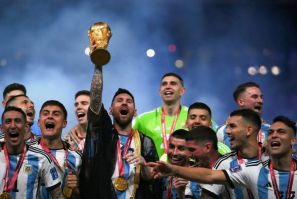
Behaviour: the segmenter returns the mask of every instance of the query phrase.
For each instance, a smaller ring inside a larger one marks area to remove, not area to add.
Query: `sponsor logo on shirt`
[[[272,188],[271,183],[269,182],[263,187],[268,188]]]

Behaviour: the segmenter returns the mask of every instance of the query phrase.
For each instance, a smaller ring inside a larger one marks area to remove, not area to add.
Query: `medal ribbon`
[[[25,156],[27,149],[25,144],[20,157],[15,170],[13,174],[12,178],[9,185],[9,179],[10,161],[8,155],[7,149],[5,144],[4,147],[4,152],[6,163],[6,172],[4,180],[5,184],[4,185],[3,192],[8,192],[13,189],[15,183],[17,179],[18,175],[19,172],[25,158]]]
[[[172,183],[173,179],[172,177],[169,177],[168,182],[167,195],[167,199],[172,199],[172,185],[173,181]]]
[[[32,132],[30,136],[30,141],[34,141],[35,139],[34,135],[33,134]]]
[[[164,148],[165,153],[167,154],[168,152],[168,148],[169,148],[168,144],[168,140],[166,134],[166,129],[165,118],[165,114],[163,108],[162,109],[161,119],[162,131],[162,136]],[[180,114],[181,108],[180,108],[178,113],[176,114],[170,130],[169,135],[171,135],[175,128],[179,114]]]
[[[289,199],[291,194],[292,188],[294,177],[294,173],[296,169],[296,163],[295,165],[292,159],[290,166],[290,174],[288,182],[288,186],[286,194],[286,199]],[[271,178],[274,190],[275,195],[277,199],[281,199],[280,192],[278,188],[278,186],[276,180],[275,173],[271,161],[269,167]]]
[[[132,141],[132,140],[134,133],[132,130],[127,140],[126,144],[124,148],[123,157],[122,156],[121,151],[120,140],[118,140],[117,147],[117,158],[119,171],[119,175],[120,177],[124,177],[124,166],[122,158],[126,156],[129,148]]]
[[[40,140],[40,144],[43,150],[48,153],[54,162],[57,167],[62,171],[63,174],[64,172],[64,170],[60,165],[56,158],[51,152],[49,148],[45,145],[42,139]],[[68,153],[69,153],[67,148],[65,144],[63,142],[63,148],[65,151],[65,159],[64,157],[65,168],[68,168],[69,165],[68,164],[67,157],[68,159]]]

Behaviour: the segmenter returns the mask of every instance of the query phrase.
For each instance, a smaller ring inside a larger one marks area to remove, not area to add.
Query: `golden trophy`
[[[107,23],[103,22],[97,22],[92,25],[88,31],[88,35],[90,44],[90,53],[91,61],[96,65],[100,65],[100,66],[104,65],[108,63],[110,59],[110,54],[107,50],[107,47],[110,39],[112,35],[110,28]]]

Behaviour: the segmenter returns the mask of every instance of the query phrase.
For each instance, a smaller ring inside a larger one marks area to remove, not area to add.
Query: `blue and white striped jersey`
[[[269,160],[262,163],[259,161],[255,161],[247,163],[245,167],[240,168],[242,169],[234,170],[225,170],[226,177],[229,178],[231,184],[244,186],[249,188],[253,194],[255,199],[265,199],[276,198],[271,177],[269,170]],[[289,171],[282,171],[274,170],[278,188],[280,192],[281,198],[286,198],[286,194],[288,186],[289,179],[290,173]],[[295,170],[291,194],[289,198],[291,199],[296,198],[297,186],[297,173]],[[295,160],[295,164],[297,163]]]
[[[230,139],[226,132],[226,125],[222,125],[222,126],[218,128],[216,133],[217,135],[218,141],[222,142],[229,147],[230,147]],[[261,132],[261,140],[257,140],[260,141],[262,143],[264,143],[265,139],[266,141],[268,136],[268,131],[270,127],[270,125],[265,123],[262,123],[260,132],[259,133]]]
[[[199,183],[195,182],[189,181],[187,185],[186,184],[185,193],[185,198],[188,199],[199,199],[201,195],[201,188],[199,185]],[[168,194],[169,182],[170,177],[164,177],[162,180],[162,199],[166,199],[168,198]],[[172,184],[171,193],[172,199],[176,199],[177,197],[176,189],[175,189],[173,185]]]
[[[244,198],[248,199],[249,198],[247,190],[245,187],[241,187],[239,186],[234,188],[234,189],[229,186],[225,185],[217,184],[201,184],[202,189],[217,196],[227,197],[229,198],[236,199],[240,198],[244,199]],[[255,158],[251,159],[242,159],[242,163],[239,163],[238,159],[237,152],[233,151],[233,152],[227,154],[218,159],[216,163],[213,168],[213,169],[218,170],[226,170],[228,169],[235,170],[239,168],[243,168],[245,167],[247,163],[258,159]]]
[[[119,191],[115,189],[117,196],[118,199],[129,199],[132,195],[134,187],[135,169],[136,168],[134,164],[130,164],[125,160],[123,160],[124,168],[124,177],[128,182],[128,189],[125,191]],[[119,133],[119,142],[120,140],[121,152],[123,156],[125,146],[127,142],[128,138],[128,136],[120,135]],[[114,184],[115,180],[119,177],[119,171],[118,162],[116,161],[115,169],[113,174],[112,177],[112,181]],[[129,148],[127,153],[134,153],[135,151],[135,146],[134,137],[133,137]]]
[[[52,149],[50,150],[52,154],[57,160],[60,166],[61,167],[58,167],[56,166],[60,177],[61,185],[62,190],[64,187],[67,175],[69,172],[73,172],[78,176],[79,171],[81,166],[81,153],[68,149],[68,153],[67,160],[68,168],[65,168],[65,154],[66,154],[64,149],[55,149],[57,150]],[[42,184],[40,194],[40,198],[45,199],[51,198],[50,194],[49,193],[46,189],[42,181]],[[41,146],[39,145],[37,146],[41,148]]]
[[[60,180],[58,172],[52,160],[46,152],[38,148],[30,146],[27,146],[27,151],[23,162],[18,175],[17,180],[15,183],[14,189],[10,191],[10,195],[15,199],[33,199],[38,198],[38,194],[40,185],[40,179],[44,182],[46,188],[49,189],[60,185]],[[10,180],[16,168],[20,155],[9,155],[10,165],[9,178]],[[6,162],[5,157],[3,149],[0,153],[0,179],[4,179],[6,172]],[[4,180],[0,180],[0,193],[2,193],[4,186]]]

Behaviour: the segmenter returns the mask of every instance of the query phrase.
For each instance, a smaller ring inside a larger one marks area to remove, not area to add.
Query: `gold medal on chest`
[[[0,195],[0,199],[12,199],[12,197],[8,192],[4,192]]]
[[[63,189],[63,195],[67,198],[71,198],[72,192],[72,188],[69,188],[66,184]]]
[[[122,177],[118,177],[114,182],[114,186],[116,190],[121,191],[126,191],[124,190],[128,189],[128,181]]]

